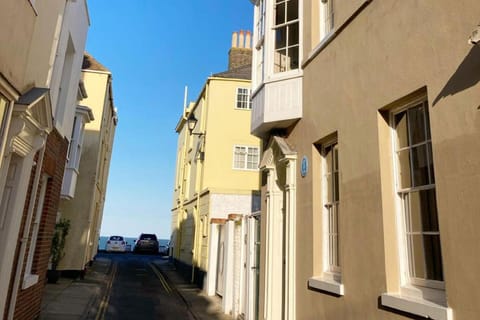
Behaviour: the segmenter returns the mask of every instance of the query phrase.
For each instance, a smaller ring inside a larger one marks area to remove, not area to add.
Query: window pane
[[[336,171],[333,175],[334,192],[333,197],[333,201],[339,201],[339,173],[337,172]]]
[[[424,142],[426,139],[425,121],[424,114],[424,110],[421,104],[420,106],[408,109],[408,118],[410,138],[410,145],[413,145]]]
[[[277,28],[275,32],[275,49],[278,49],[285,48],[287,43],[286,38],[287,27],[285,26],[283,27]]]
[[[411,228],[411,232],[439,232],[436,202],[435,193],[435,189],[431,189],[429,190],[422,190],[417,192],[413,192],[409,194],[410,200],[410,214]]]
[[[291,70],[298,69],[299,65],[298,48],[299,47],[288,48],[288,57],[287,66],[288,70]]]
[[[275,14],[275,25],[279,25],[285,23],[285,3],[283,2],[277,1],[276,9]]]
[[[234,167],[237,168],[241,169],[245,167],[245,159],[246,155],[245,154],[245,148],[243,147],[235,147],[235,152]]]
[[[280,50],[276,52],[275,51],[274,71],[277,72],[282,72],[286,71],[286,62],[287,58],[286,57],[286,50]]]
[[[338,164],[339,162],[338,157],[339,159],[338,154],[338,147],[336,144],[334,147],[334,160],[333,169],[334,171],[338,171],[339,170],[339,166]]]
[[[399,164],[398,172],[400,185],[399,187],[403,189],[412,187],[411,186],[411,178],[410,173],[411,175],[410,158],[410,152],[409,149],[398,152]]]
[[[411,149],[412,151],[412,166],[413,182],[413,186],[421,186],[430,184],[428,176],[429,166],[427,155],[427,145],[422,145]]]
[[[287,17],[287,21],[291,21],[297,19],[298,19],[298,0],[290,0],[291,1],[288,1],[287,9],[288,7]]]
[[[400,149],[408,146],[408,138],[407,123],[407,119],[405,111],[395,115],[394,124],[394,128],[396,132],[397,144],[397,149]]]
[[[258,148],[248,148],[247,169],[257,169],[258,167],[258,158],[259,160]]]
[[[419,278],[426,279],[425,264],[425,258],[423,246],[423,235],[412,235],[409,237],[410,239],[411,259],[410,264],[411,272],[411,276]]]
[[[424,109],[426,125],[426,131],[427,139],[430,140],[431,138],[430,126],[430,122],[428,109],[428,105],[425,101],[424,103]]]
[[[433,156],[432,147],[431,143],[428,143],[427,147],[428,153],[428,158],[429,162],[428,164],[430,176],[430,183],[433,184],[435,183],[434,171],[433,162]]]
[[[441,252],[440,239],[439,235],[414,235],[410,237],[410,243],[412,251],[410,260],[411,276],[413,277],[430,280],[443,281],[443,270]]]
[[[438,235],[424,235],[425,258],[427,275],[427,279],[443,281],[443,270],[441,253],[440,236]]]
[[[299,24],[297,21],[296,23],[290,24],[288,27],[288,46],[291,47],[299,44]]]

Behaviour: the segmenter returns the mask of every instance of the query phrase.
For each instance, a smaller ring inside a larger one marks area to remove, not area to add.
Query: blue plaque
[[[301,176],[304,177],[307,175],[308,169],[308,160],[306,156],[303,156],[301,164]]]

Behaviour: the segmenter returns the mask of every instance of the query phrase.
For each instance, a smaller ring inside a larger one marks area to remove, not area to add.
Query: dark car
[[[160,255],[164,256],[168,256],[169,254],[169,244],[164,244],[159,246],[159,251]]]
[[[157,254],[159,253],[159,243],[155,234],[152,234],[142,233],[139,237],[135,244],[134,251],[136,253],[143,253],[141,252]]]

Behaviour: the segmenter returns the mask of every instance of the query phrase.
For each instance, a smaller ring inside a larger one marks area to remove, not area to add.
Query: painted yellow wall
[[[255,146],[260,147],[260,140],[249,133],[250,129],[251,110],[235,109],[236,89],[239,87],[250,88],[250,81],[231,80],[218,78],[214,78],[209,81],[207,89],[208,93],[206,123],[206,129],[207,133],[205,151],[205,159],[204,163],[205,169],[203,183],[204,186],[212,190],[222,190],[228,193],[237,193],[248,192],[259,189],[259,170],[239,170],[233,169],[233,165],[234,145],[238,145]]]
[[[174,257],[187,264],[191,264],[193,259],[202,270],[206,271],[208,264],[208,247],[210,224],[209,206],[211,193],[229,194],[244,194],[249,195],[255,190],[259,190],[259,170],[233,170],[234,145],[251,146],[260,147],[260,140],[250,134],[250,126],[251,110],[235,109],[237,87],[250,88],[250,80],[215,78],[209,78],[196,102],[188,107],[188,112],[193,111],[198,121],[194,133],[204,133],[204,136],[189,135],[184,121],[180,120],[177,126],[178,137],[177,156],[177,163],[172,214],[172,232],[179,244],[179,249],[174,253]],[[204,151],[205,157],[203,161],[198,161],[198,150]],[[199,231],[195,236],[194,230]],[[207,229],[204,235],[203,228]]]

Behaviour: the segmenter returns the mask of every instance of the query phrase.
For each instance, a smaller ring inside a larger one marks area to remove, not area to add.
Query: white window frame
[[[265,0],[257,0],[255,14],[255,39],[255,51],[256,49],[254,60],[256,71],[255,79],[251,79],[255,81],[255,86],[259,86],[264,81],[265,71],[264,65],[265,61],[265,42],[266,20],[266,9]]]
[[[38,198],[38,202],[34,220],[31,227],[31,241],[27,256],[24,278],[22,285],[22,289],[25,289],[37,283],[39,278],[39,274],[32,274],[33,265],[33,261],[35,256],[39,230],[40,225],[43,214],[43,210],[46,192],[49,177],[45,173],[41,180],[41,186],[39,192]]]
[[[233,159],[232,168],[235,170],[257,171],[258,171],[258,167],[260,159],[260,149],[258,146],[238,145],[234,145],[233,148]],[[256,150],[256,153],[257,159],[255,168],[248,168],[248,162],[249,164],[248,158],[250,154],[250,149]],[[244,150],[244,157],[243,166],[241,167],[237,167],[237,148],[243,148]]]
[[[333,0],[317,0],[321,2],[320,3],[319,10],[320,10],[319,14],[320,20],[319,18],[320,26],[320,42],[324,39],[333,31],[334,27],[334,7]]]
[[[321,174],[322,196],[321,200],[322,242],[322,275],[309,278],[308,283],[309,288],[312,288],[342,296],[345,294],[344,284],[342,282],[340,253],[339,246],[338,215],[338,211],[340,200],[339,196],[340,192],[340,179],[338,161],[339,156],[338,153],[339,148],[336,136],[319,145],[321,160],[320,166],[322,175]],[[336,252],[332,253],[331,231],[331,208],[334,208],[336,217],[336,235],[337,239],[335,248]],[[337,172],[338,180],[332,179],[330,185],[328,182],[328,175],[332,176]],[[330,172],[326,156],[332,156],[332,161],[331,163],[332,167]],[[332,194],[332,201],[329,201],[328,194],[330,187]],[[337,264],[332,263],[332,254],[336,256]],[[334,194],[335,190],[338,190],[338,199]],[[337,156],[335,160],[335,152],[337,152]],[[330,153],[326,154],[330,148]],[[334,183],[338,183],[337,187]]]
[[[252,109],[251,90],[250,88],[241,87],[237,87],[236,90],[235,109],[240,110],[250,110]]]
[[[323,231],[324,273],[329,274],[336,280],[340,281],[341,269],[339,246],[338,217],[339,197],[334,190],[339,189],[339,185],[335,184],[340,182],[335,180],[333,177],[336,172],[338,177],[338,144],[336,139],[321,145],[322,165],[322,199]],[[331,157],[331,167],[329,169],[327,157]],[[333,244],[332,237],[337,237],[337,242]],[[332,199],[327,199],[330,192],[332,196]],[[335,157],[335,153],[337,153],[337,157]],[[336,232],[332,230],[334,228]]]
[[[427,145],[427,156],[432,157],[431,153],[431,138],[427,137],[424,142],[399,148],[397,144],[397,134],[394,125],[394,116],[413,108],[417,107],[421,105],[428,114],[428,103],[425,97],[421,97],[402,107],[392,111],[390,114],[390,120],[392,131],[393,154],[395,175],[395,189],[397,201],[397,217],[399,224],[399,233],[400,237],[399,241],[401,257],[402,284],[408,286],[421,287],[444,290],[445,286],[444,281],[416,278],[411,275],[411,261],[410,257],[412,253],[409,251],[407,243],[407,216],[406,200],[402,199],[407,195],[416,191],[431,190],[435,190],[435,183],[430,173],[428,183],[420,186],[414,186],[407,188],[402,188],[400,184],[400,169],[398,153],[422,145]],[[425,130],[429,131],[430,124],[427,115],[424,119]],[[439,231],[434,235],[440,235]]]
[[[390,121],[392,145],[392,152],[394,175],[394,184],[396,200],[397,240],[399,249],[400,269],[400,288],[399,292],[388,292],[381,295],[381,305],[402,311],[432,319],[447,320],[453,320],[453,310],[447,306],[444,280],[440,281],[436,280],[415,278],[411,277],[411,271],[408,246],[405,202],[401,197],[419,190],[427,190],[431,189],[435,190],[435,184],[432,180],[432,174],[428,173],[428,180],[426,184],[417,186],[410,181],[410,187],[406,188],[401,188],[400,181],[399,158],[397,154],[400,151],[415,147],[423,143],[418,143],[412,144],[408,141],[406,147],[402,148],[397,147],[398,136],[395,127],[395,115],[422,104],[425,111],[424,115],[428,115],[428,101],[426,95],[424,95],[399,108],[395,109],[390,112]],[[430,132],[430,124],[428,116],[424,116],[424,132]],[[429,144],[431,148],[431,137],[425,136],[424,144],[427,145],[427,161],[428,159],[428,154],[432,149],[428,149]],[[432,154],[430,154],[433,172],[434,167]],[[410,174],[412,170],[409,165],[408,173]],[[438,215],[438,207],[436,210]]]

